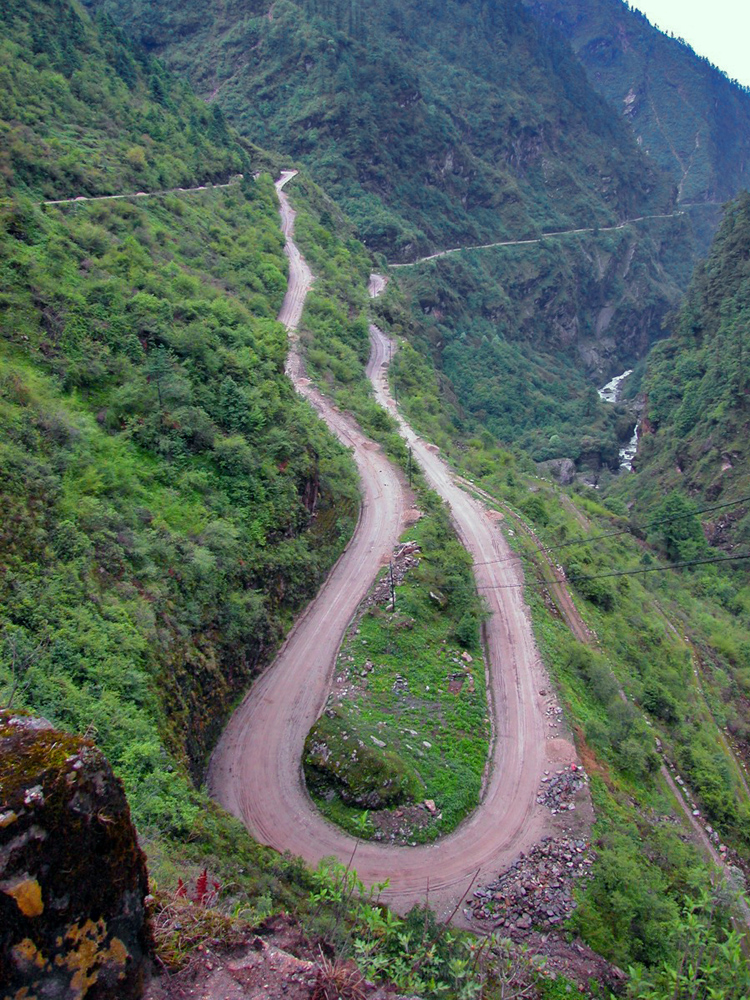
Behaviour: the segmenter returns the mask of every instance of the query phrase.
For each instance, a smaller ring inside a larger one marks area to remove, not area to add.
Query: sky
[[[631,0],[631,5],[642,11],[651,22],[667,33],[672,32],[689,43],[698,54],[704,56],[741,84],[750,86],[750,0]]]

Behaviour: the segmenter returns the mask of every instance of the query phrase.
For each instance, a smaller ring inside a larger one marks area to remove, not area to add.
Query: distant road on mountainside
[[[40,204],[55,206],[114,200],[165,196],[171,194],[181,194],[229,188],[243,179],[243,174],[238,174],[225,183],[219,184],[209,184],[188,188],[180,187],[150,192],[140,192],[94,196],[78,196],[73,198],[49,200],[45,200]]]
[[[420,258],[412,262],[388,264],[392,268],[406,268],[461,252],[506,247],[530,245],[538,244],[549,238],[580,234],[613,232],[621,230],[632,224],[655,219],[670,219],[686,214],[681,210],[673,213],[642,216],[626,220],[614,226],[582,228],[559,231],[544,232],[539,238],[493,242],[488,244],[464,246],[448,249]]]

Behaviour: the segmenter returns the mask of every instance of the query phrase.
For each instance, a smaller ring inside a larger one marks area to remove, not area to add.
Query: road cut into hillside
[[[272,665],[255,684],[230,721],[213,756],[208,777],[209,791],[218,802],[241,819],[257,841],[300,856],[313,865],[330,855],[352,865],[366,884],[390,880],[381,898],[401,914],[426,899],[440,918],[448,918],[473,882],[493,877],[545,835],[564,831],[565,824],[584,821],[581,814],[554,817],[536,801],[543,770],[573,762],[576,751],[567,740],[551,737],[544,711],[549,687],[533,638],[528,612],[524,605],[521,568],[498,527],[497,516],[461,489],[433,446],[421,440],[397,414],[384,378],[391,345],[374,327],[368,370],[380,402],[392,411],[430,483],[450,506],[458,534],[474,559],[477,583],[486,597],[490,614],[484,630],[488,660],[488,694],[493,716],[492,770],[480,807],[451,834],[434,844],[405,847],[355,840],[320,816],[305,789],[301,765],[304,738],[324,707],[338,648],[351,617],[407,523],[410,499],[401,474],[374,443],[366,439],[352,419],[343,414],[305,380],[296,344],[296,330],[313,276],[292,239],[294,214],[282,188],[295,173],[286,172],[277,183],[290,267],[288,292],[279,317],[290,331],[289,376],[345,445],[352,447],[361,478],[362,510],[355,534],[318,595],[297,622]]]
[[[684,211],[679,210],[671,213],[650,215],[631,218],[612,226],[580,228],[558,231],[552,231],[544,232],[540,237],[514,240],[508,240],[479,245],[471,245],[456,247],[436,252],[410,262],[396,263],[390,263],[389,268],[407,268],[416,266],[423,263],[464,252],[509,247],[536,245],[549,239],[573,235],[592,234],[615,232],[644,221],[671,219],[684,215]]]

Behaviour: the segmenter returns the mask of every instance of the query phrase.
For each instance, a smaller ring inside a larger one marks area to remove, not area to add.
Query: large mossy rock
[[[395,753],[371,742],[372,738],[356,732],[350,723],[334,713],[325,713],[310,730],[306,740],[303,761],[306,782],[311,792],[325,798],[335,792],[346,805],[375,810],[412,802],[423,795],[425,789],[415,770]]]
[[[114,997],[123,1000],[140,997],[151,943],[145,901],[148,890],[145,860],[137,841],[124,791],[101,752],[84,739],[57,731],[44,720],[0,711],[0,996],[5,1000],[44,998],[100,1000]]]

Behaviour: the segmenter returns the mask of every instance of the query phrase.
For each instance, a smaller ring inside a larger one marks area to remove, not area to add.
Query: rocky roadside
[[[253,932],[249,931],[244,941],[235,941],[231,948],[219,939],[208,938],[194,948],[187,963],[178,970],[165,970],[150,981],[143,1000],[332,1000],[339,995],[365,1000],[400,1000],[396,988],[376,985],[364,979],[353,962],[332,959],[326,946],[316,945],[307,940],[293,917],[279,914],[268,919]]]
[[[576,887],[590,878],[595,856],[587,840],[574,837],[546,838],[526,854],[522,853],[514,863],[494,881],[476,890],[465,915],[486,930],[498,930],[515,942],[526,940],[532,930],[550,930],[562,924],[572,913],[576,906],[573,893]]]
[[[588,783],[588,777],[581,766],[574,763],[567,768],[559,770],[553,775],[546,771],[544,776],[541,780],[541,786],[537,798],[537,803],[546,806],[554,814],[566,811],[575,811],[576,805],[573,799],[576,793]]]
[[[586,838],[573,833],[553,838],[546,837],[528,853],[523,854],[492,882],[477,889],[464,912],[471,926],[478,932],[509,940],[535,962],[545,978],[554,979],[560,974],[579,984],[579,990],[585,994],[595,981],[617,994],[622,991],[627,978],[624,972],[604,959],[581,941],[570,940],[564,925],[577,906],[573,892],[589,880],[596,856]],[[571,798],[588,783],[582,768],[574,766],[543,782],[540,800],[553,812],[564,813]]]

